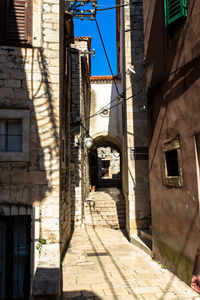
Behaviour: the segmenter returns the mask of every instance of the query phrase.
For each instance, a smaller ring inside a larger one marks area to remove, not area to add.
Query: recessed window
[[[31,111],[27,110],[0,109],[0,161],[25,161],[29,160],[29,145],[30,131],[29,133],[30,127],[30,112]]]
[[[15,120],[10,119],[2,120],[0,118],[0,151],[3,152],[22,152],[22,120],[21,120],[13,119]]]
[[[179,176],[178,158],[178,154],[177,149],[173,149],[175,150],[167,151],[166,150],[165,155],[167,176]]]
[[[167,143],[162,146],[162,157],[163,177],[163,182],[165,186],[170,187],[181,187],[183,184],[182,171],[181,160],[180,147],[180,143],[179,138],[177,138]]]

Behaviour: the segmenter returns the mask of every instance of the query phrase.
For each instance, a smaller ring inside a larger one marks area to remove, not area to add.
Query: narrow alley
[[[200,299],[196,293],[183,282],[153,259],[142,250],[129,242],[122,231],[110,228],[86,226],[75,230],[73,235],[62,265],[63,277],[63,300],[71,299],[75,299],[79,300],[84,299],[126,300],[130,299],[161,300],[174,299],[185,300]]]

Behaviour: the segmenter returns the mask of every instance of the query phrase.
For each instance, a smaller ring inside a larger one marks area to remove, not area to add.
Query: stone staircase
[[[96,191],[90,193],[84,204],[84,223],[86,226],[103,227],[107,227],[119,229],[125,227],[125,202],[122,194],[120,189],[111,187],[106,188],[100,188]]]

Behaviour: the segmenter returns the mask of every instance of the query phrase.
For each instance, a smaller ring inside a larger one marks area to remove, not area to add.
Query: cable
[[[103,109],[105,109],[106,107],[106,110],[108,105],[109,105],[113,102],[119,97],[117,96],[113,99],[99,110],[91,116],[93,117],[101,113]],[[133,84],[130,85],[132,86],[130,86],[124,90],[122,94],[123,94],[132,87]],[[89,117],[87,120],[90,119]],[[121,103],[120,101],[119,105]],[[109,111],[109,108],[108,109]]]
[[[116,90],[118,94],[118,96],[121,96],[118,89],[115,78],[114,77],[114,76],[110,63],[107,53],[104,42],[103,41],[103,40],[100,30],[97,20],[95,18],[95,21],[98,31],[100,38],[104,51],[106,58],[110,69],[111,75],[112,73],[114,83],[116,88]]]
[[[122,7],[127,6],[131,5],[130,4],[131,3],[119,5],[114,6],[100,9],[97,9],[97,11],[101,11],[113,9]]]
[[[146,88],[141,89],[139,92],[138,92],[129,97],[124,99],[120,102],[118,102],[118,103],[114,105],[107,109],[110,110],[115,107],[127,101],[132,98],[133,98],[144,91],[146,91]],[[95,117],[101,113],[102,109],[101,107],[101,110],[92,115],[88,118],[85,120],[88,120],[94,117]],[[113,103],[114,98],[112,101]]]

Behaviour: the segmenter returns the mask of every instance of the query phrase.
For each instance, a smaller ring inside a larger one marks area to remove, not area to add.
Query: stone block
[[[49,14],[44,14],[43,16],[43,20],[44,22],[59,23],[59,15],[54,13],[47,13]]]
[[[48,268],[43,267],[45,268],[37,268],[35,276],[33,282],[33,291],[34,299],[40,300],[41,299],[55,300],[59,299],[60,293],[60,269]]]
[[[14,98],[14,93],[13,89],[9,88],[1,88],[0,91],[0,96],[1,100],[3,98]]]
[[[49,4],[45,3],[43,6],[43,12],[46,13],[51,11],[51,6]]]
[[[58,4],[54,4],[53,6],[52,4],[52,11],[53,13],[57,13],[58,15],[59,11],[59,5]]]
[[[60,32],[49,29],[45,29],[43,32],[44,36],[43,38],[45,42],[51,41],[52,42],[59,42],[59,33]]]

